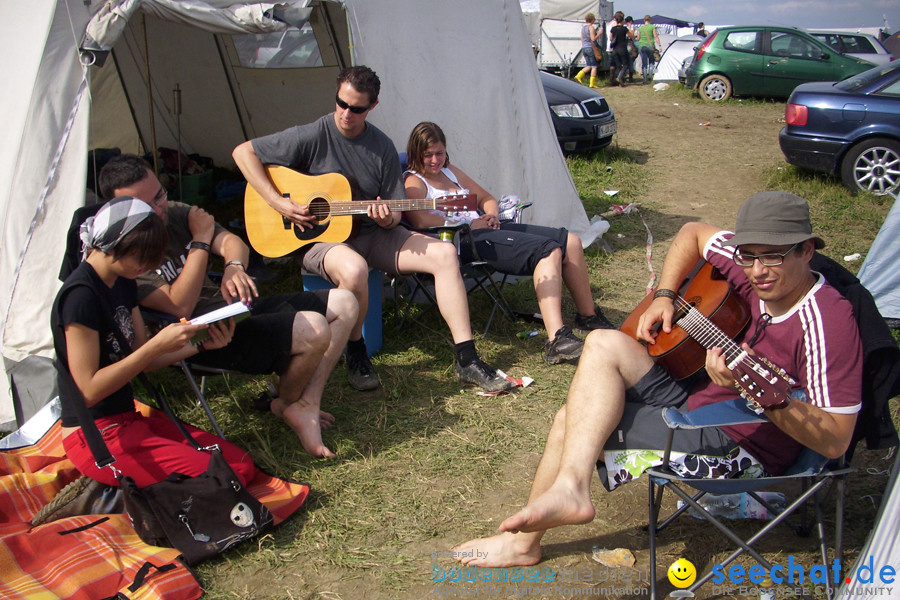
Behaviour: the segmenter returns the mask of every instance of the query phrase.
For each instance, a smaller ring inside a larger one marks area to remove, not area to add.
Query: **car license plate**
[[[601,125],[597,129],[597,137],[602,138],[609,137],[617,132],[617,124],[614,120],[613,122]]]

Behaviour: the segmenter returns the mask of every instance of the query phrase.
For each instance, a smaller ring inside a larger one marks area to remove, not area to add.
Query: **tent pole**
[[[146,21],[146,15],[142,14],[142,30],[144,41],[145,75],[145,82],[147,94],[151,139],[151,150],[153,158],[153,164],[154,172],[158,177],[159,173],[158,157],[153,106],[149,58],[149,50]]]
[[[183,202],[182,162],[181,159],[182,151],[181,140],[182,142],[181,133],[182,95],[179,83],[176,83],[173,93],[173,106],[176,117],[177,129],[178,174],[179,202]]]

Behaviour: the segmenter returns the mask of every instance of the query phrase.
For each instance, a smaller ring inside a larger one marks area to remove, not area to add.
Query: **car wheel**
[[[732,86],[730,80],[726,77],[717,74],[713,74],[702,79],[698,87],[701,97],[706,100],[713,101],[722,101],[731,97],[732,93]]]
[[[862,142],[852,147],[842,161],[841,172],[843,183],[852,190],[859,190],[868,191],[879,196],[900,191],[900,142],[885,138],[874,138]]]

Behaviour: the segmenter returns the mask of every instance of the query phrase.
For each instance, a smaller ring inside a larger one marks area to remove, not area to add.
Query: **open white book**
[[[244,313],[249,313],[249,307],[241,302],[234,302],[220,308],[198,316],[190,320],[190,324],[210,324],[214,322],[232,317],[236,317]]]
[[[249,307],[241,302],[234,302],[220,308],[198,316],[190,320],[190,324],[210,324],[215,322],[233,317],[236,322],[250,316],[250,311]],[[192,343],[197,344],[208,339],[209,335],[207,330],[202,330],[193,336]]]

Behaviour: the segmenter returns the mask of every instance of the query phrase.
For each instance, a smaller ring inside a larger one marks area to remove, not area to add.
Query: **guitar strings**
[[[676,322],[705,347],[721,347],[729,362],[742,353],[743,349],[705,316],[696,307],[677,295],[675,301],[677,311],[685,311],[685,315]],[[742,363],[750,365],[752,361],[748,355],[742,358]]]
[[[358,214],[366,214],[367,206],[377,204],[377,201],[331,201],[325,198],[315,198],[307,203],[311,214],[321,221],[330,216],[338,216]],[[470,195],[454,195],[433,199],[417,199],[391,200],[383,202],[390,204],[394,211],[439,209],[444,205],[449,204],[445,210],[466,210],[468,205],[458,206],[458,202],[466,202]]]

